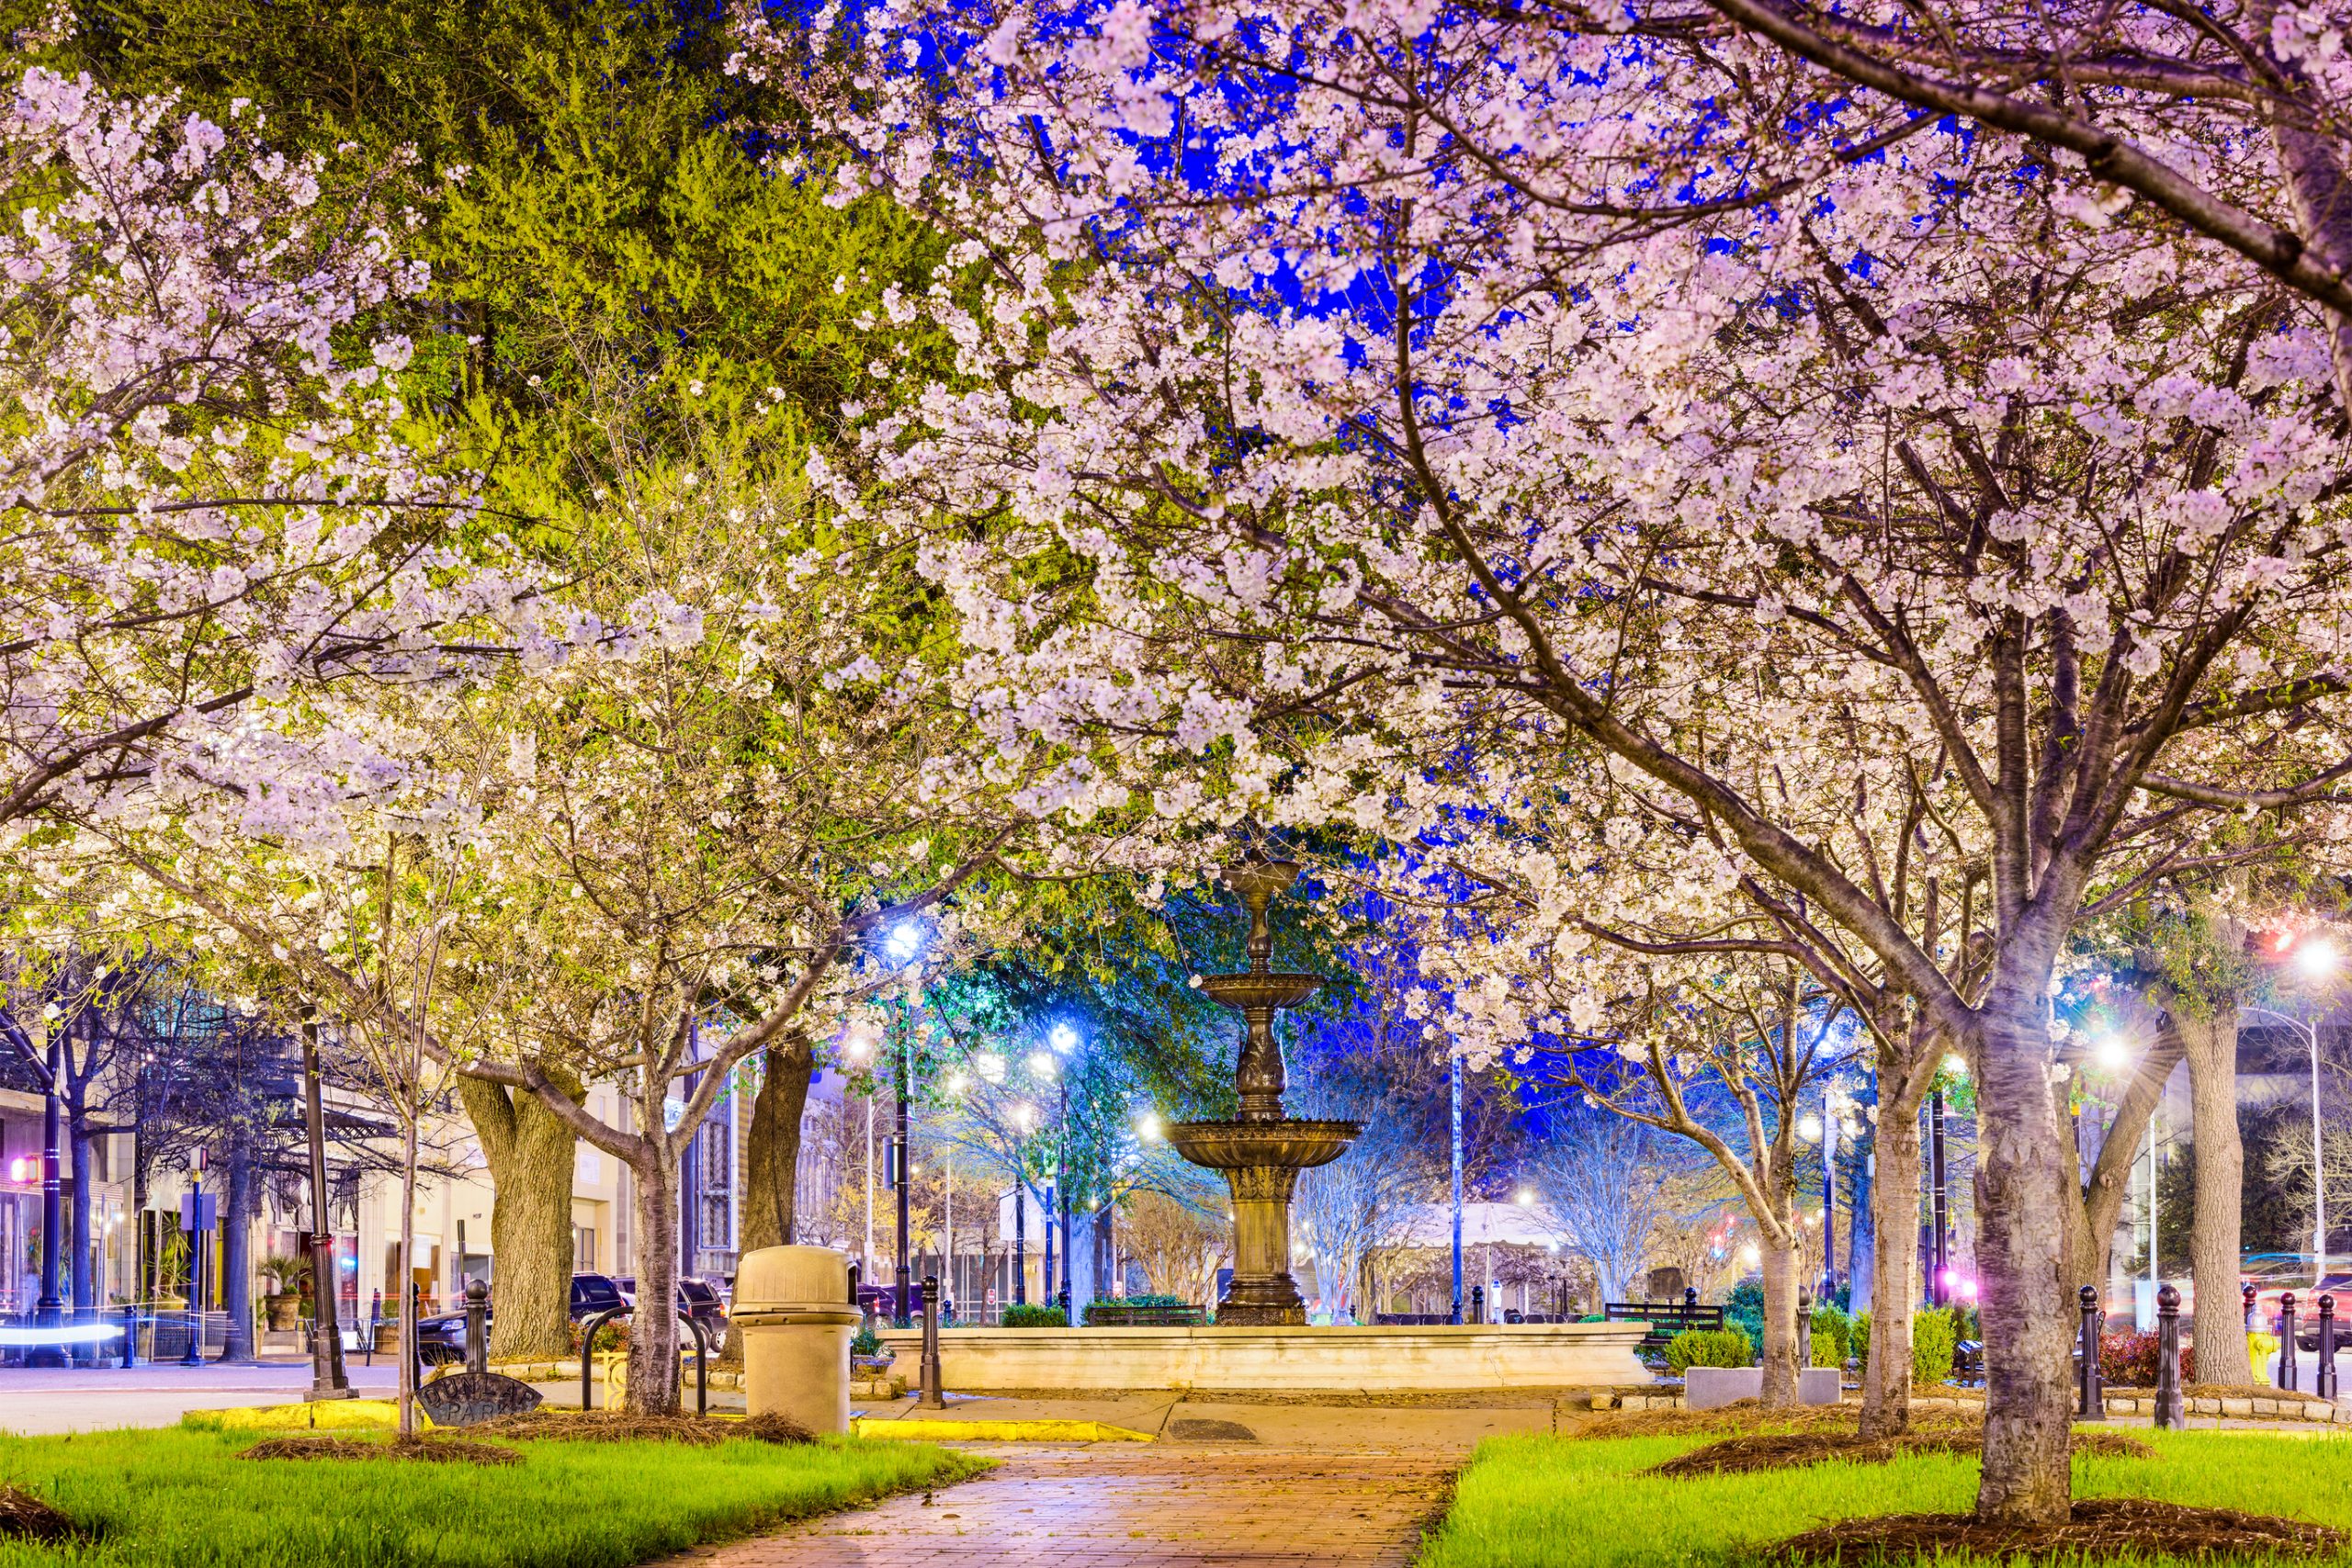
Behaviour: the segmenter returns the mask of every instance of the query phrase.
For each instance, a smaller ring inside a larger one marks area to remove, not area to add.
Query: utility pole
[[[861,1280],[870,1279],[875,1253],[874,1167],[875,1157],[875,1104],[870,1082],[866,1097],[865,1166],[865,1228]]]
[[[314,1010],[305,1008],[301,1028],[306,1128],[310,1169],[312,1222],[311,1246],[314,1307],[312,1400],[351,1398],[345,1371],[337,1315],[339,1280],[330,1221],[324,1147],[322,1105],[318,1057],[318,1026]],[[469,1345],[469,1350],[479,1355],[481,1347]]]
[[[1450,1322],[1458,1326],[1463,1323],[1464,1299],[1463,1234],[1463,1169],[1464,1164],[1462,1118],[1462,1066],[1459,1055],[1453,1055],[1449,1063],[1452,1200],[1452,1264],[1453,1295]]]
[[[1823,1208],[1822,1231],[1823,1262],[1821,1294],[1826,1297],[1837,1283],[1835,1233],[1835,1177],[1838,1127],[1835,1090],[1824,1086],[1822,1116],[1823,1136],[1821,1145],[1823,1155],[1822,1192]]]
[[[1944,1102],[1939,1088],[1931,1092],[1929,1137],[1931,1170],[1933,1233],[1929,1298],[1931,1305],[1942,1305],[1947,1295],[1948,1238],[1948,1207]]]
[[[894,1271],[895,1321],[902,1325],[910,1320],[910,1111],[909,1102],[913,1030],[902,1022],[900,1046],[896,1064],[896,1123],[891,1176],[896,1190],[897,1225],[896,1256]]]

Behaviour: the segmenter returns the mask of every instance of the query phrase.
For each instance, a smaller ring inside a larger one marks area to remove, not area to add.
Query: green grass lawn
[[[1978,1466],[1973,1457],[1921,1455],[1882,1465],[1829,1464],[1704,1478],[1644,1478],[1634,1473],[1714,1439],[1691,1436],[1591,1439],[1536,1436],[1488,1438],[1460,1478],[1452,1509],[1423,1548],[1419,1568],[1643,1568],[1668,1564],[1730,1564],[1752,1562],[1756,1548],[1821,1525],[1860,1515],[1965,1511],[1973,1506]],[[2352,1438],[2245,1432],[2154,1432],[2134,1427],[2130,1433],[2159,1450],[2155,1459],[2077,1456],[2075,1465],[2076,1496],[2124,1495],[2291,1517],[2352,1529]]]
[[[658,1442],[522,1442],[523,1463],[498,1467],[391,1461],[244,1461],[234,1456],[259,1435],[182,1428],[0,1439],[0,1478],[74,1517],[91,1539],[62,1547],[0,1539],[0,1568],[83,1564],[95,1568],[616,1568],[923,1485],[957,1480],[987,1467],[986,1461],[922,1445],[833,1439],[799,1447],[736,1439],[706,1449]]]

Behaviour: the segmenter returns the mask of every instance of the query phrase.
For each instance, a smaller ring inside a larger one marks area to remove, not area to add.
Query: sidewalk
[[[0,1430],[23,1435],[90,1431],[126,1427],[173,1426],[187,1411],[279,1404],[300,1398],[311,1384],[311,1364],[306,1359],[228,1367],[213,1362],[191,1369],[174,1362],[144,1363],[131,1369],[0,1369]],[[379,1357],[373,1368],[356,1361],[347,1368],[352,1388],[368,1394],[389,1395],[397,1385],[396,1368],[390,1359]]]

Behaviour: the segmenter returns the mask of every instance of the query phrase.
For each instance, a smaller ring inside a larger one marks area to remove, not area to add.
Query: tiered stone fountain
[[[1650,1377],[1634,1354],[1647,1325],[1615,1323],[1449,1326],[1310,1326],[1290,1270],[1289,1206],[1299,1171],[1338,1159],[1363,1130],[1358,1122],[1291,1119],[1283,1114],[1284,1068],[1272,1029],[1274,1013],[1306,999],[1321,983],[1318,976],[1274,972],[1266,908],[1299,874],[1290,862],[1262,862],[1229,866],[1222,875],[1250,909],[1249,965],[1243,973],[1204,977],[1203,989],[1243,1014],[1245,1028],[1236,1069],[1241,1111],[1234,1121],[1175,1123],[1166,1134],[1182,1157],[1225,1176],[1235,1215],[1235,1269],[1213,1327],[944,1328],[938,1337],[945,1386],[961,1393],[1033,1391],[1328,1391],[1360,1395],[1392,1392],[1516,1389],[1645,1390]],[[918,1331],[882,1333],[911,1380],[922,1348]]]
[[[1306,1325],[1305,1305],[1290,1270],[1289,1209],[1299,1171],[1336,1160],[1363,1130],[1358,1122],[1294,1119],[1284,1115],[1285,1074],[1281,1050],[1272,1032],[1273,1014],[1307,999],[1322,982],[1316,976],[1272,972],[1268,906],[1299,874],[1295,863],[1272,860],[1227,867],[1222,880],[1242,898],[1250,917],[1246,972],[1204,976],[1201,987],[1213,999],[1241,1011],[1246,1023],[1236,1070],[1241,1112],[1236,1121],[1179,1122],[1167,1128],[1168,1141],[1186,1160],[1221,1172],[1230,1190],[1235,1227],[1235,1265],[1228,1289],[1216,1309],[1220,1327]]]

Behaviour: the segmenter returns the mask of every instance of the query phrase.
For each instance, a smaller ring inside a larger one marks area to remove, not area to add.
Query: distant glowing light
[[[1955,1053],[1947,1055],[1942,1063],[1943,1070],[1953,1077],[1963,1077],[1967,1075],[1967,1064],[1963,1057]]]
[[[2295,951],[2294,963],[2299,972],[2310,978],[2322,978],[2335,972],[2340,962],[2340,956],[2333,943],[2324,937],[2315,937],[2302,942]]]
[[[99,1343],[123,1334],[122,1325],[85,1324],[43,1327],[18,1327],[0,1328],[0,1347],[31,1347]]]
[[[1025,1104],[1021,1104],[1013,1107],[1012,1119],[1017,1128],[1023,1133],[1029,1132],[1034,1127],[1035,1113],[1033,1108]]]
[[[1534,1194],[1531,1189],[1521,1187],[1515,1195],[1515,1201],[1521,1207],[1532,1206],[1534,1201]]]
[[[1808,1113],[1800,1118],[1796,1129],[1799,1137],[1808,1143],[1818,1142],[1824,1134],[1824,1125],[1820,1116]]]
[[[969,1076],[961,1070],[957,1070],[951,1073],[945,1080],[945,1090],[951,1095],[961,1095],[968,1089],[970,1082]]]
[[[1026,1066],[1031,1073],[1038,1077],[1050,1078],[1055,1075],[1057,1066],[1054,1056],[1040,1051],[1027,1058]]]
[[[2094,1047],[2095,1060],[2099,1066],[2110,1071],[2122,1069],[2130,1062],[2132,1053],[2128,1043],[2120,1035],[2109,1033],[2099,1037]]]
[[[974,1069],[982,1080],[992,1085],[1001,1084],[1004,1080],[1007,1069],[1007,1059],[1000,1054],[986,1051],[974,1054],[973,1062]]]
[[[1138,1137],[1147,1142],[1158,1140],[1161,1134],[1161,1123],[1157,1115],[1147,1113],[1139,1119],[1136,1124]]]
[[[895,963],[903,965],[919,954],[923,945],[923,934],[920,926],[912,920],[904,920],[893,927],[885,940],[885,951]]]
[[[1760,1249],[1752,1244],[1743,1247],[1738,1255],[1743,1265],[1753,1267],[1760,1262]]]
[[[1049,1043],[1057,1053],[1067,1055],[1073,1051],[1079,1043],[1079,1038],[1075,1030],[1066,1023],[1057,1023],[1049,1032]]]

